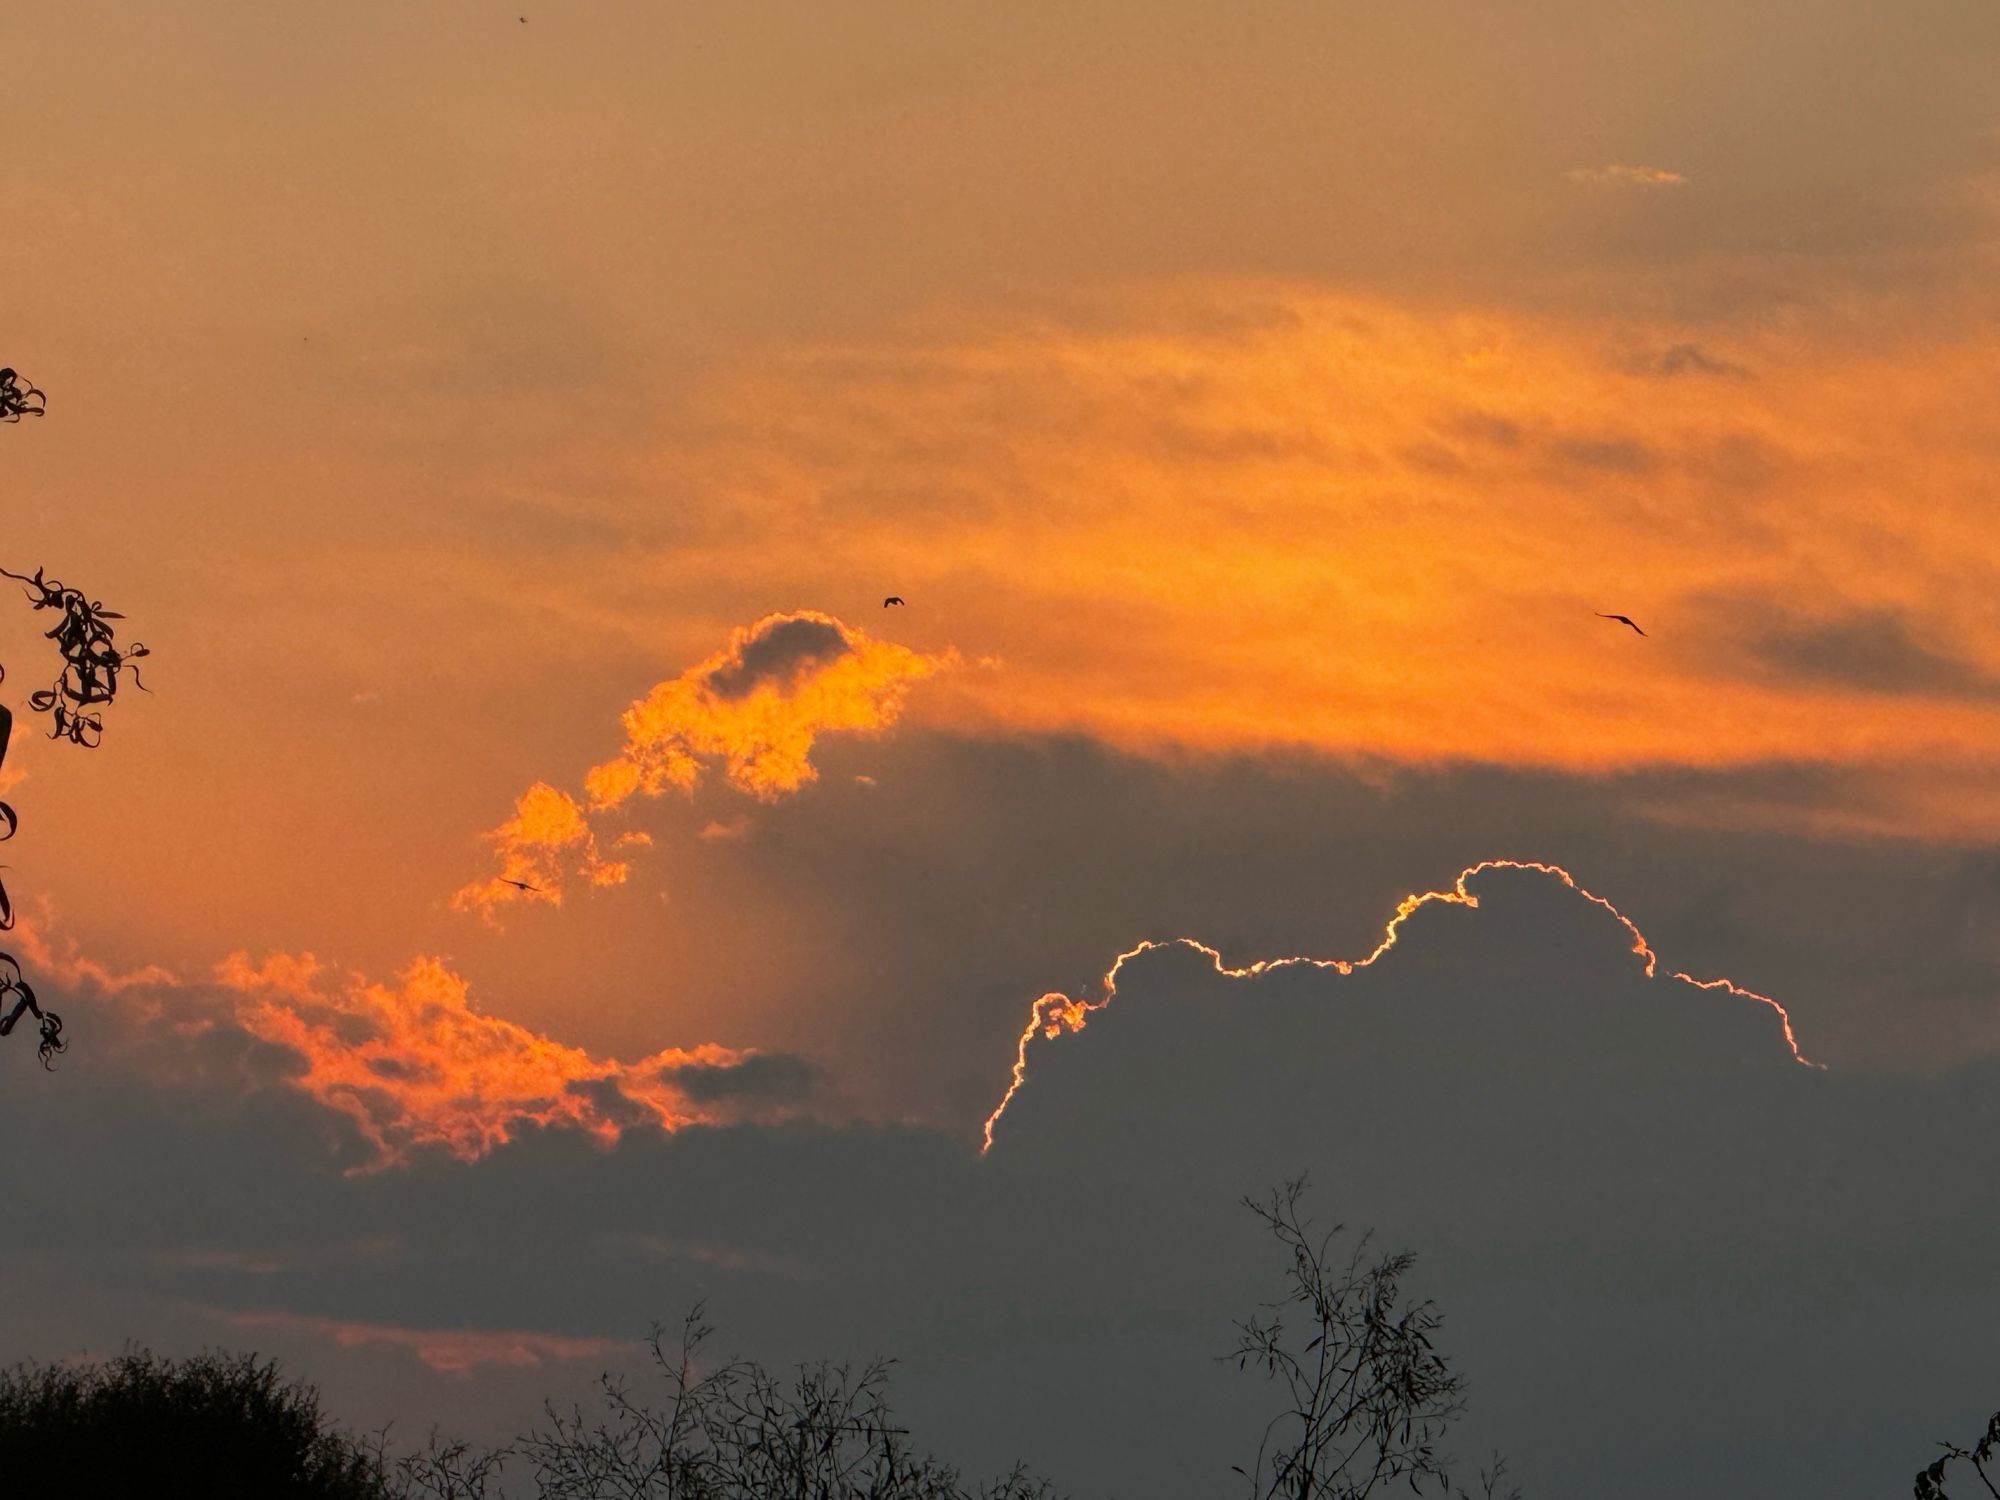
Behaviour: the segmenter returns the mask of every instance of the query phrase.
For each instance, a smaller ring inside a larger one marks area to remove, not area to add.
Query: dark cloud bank
[[[1616,921],[1540,876],[1494,873],[1477,882],[1481,909],[1427,908],[1389,959],[1351,978],[1297,969],[1232,983],[1183,949],[1145,956],[1085,1031],[1034,1048],[1032,1074],[983,1160],[973,1131],[850,1125],[629,1132],[608,1152],[567,1131],[534,1132],[472,1165],[431,1157],[402,1170],[348,1174],[367,1155],[345,1122],[292,1091],[283,1060],[224,1025],[190,1038],[87,989],[63,998],[98,1041],[49,1079],[7,1054],[8,1352],[52,1356],[114,1349],[128,1336],[186,1348],[205,1340],[279,1351],[359,1421],[445,1422],[495,1435],[608,1360],[500,1340],[467,1371],[433,1372],[404,1347],[338,1328],[479,1329],[622,1341],[702,1295],[736,1346],[778,1360],[823,1352],[902,1355],[901,1406],[918,1432],[975,1467],[1025,1458],[1084,1496],[1226,1494],[1271,1394],[1212,1359],[1282,1269],[1234,1199],[1310,1169],[1320,1211],[1419,1250],[1421,1290],[1444,1303],[1449,1348],[1473,1380],[1464,1453],[1504,1444],[1537,1496],[1882,1495],[2000,1401],[1991,1355],[2000,1311],[2000,1209],[1991,1192],[2000,1072],[1987,1063],[1913,1080],[1810,1071],[1793,1062],[1764,1006],[1643,976]]]

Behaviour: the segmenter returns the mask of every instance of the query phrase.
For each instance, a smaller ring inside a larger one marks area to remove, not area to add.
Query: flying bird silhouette
[[[540,892],[541,888],[527,882],[503,877],[501,882],[528,892]]]
[[[892,595],[885,598],[883,602],[883,607],[886,608],[893,606],[904,606],[905,602],[901,597]]]
[[[1646,633],[1634,621],[1624,614],[1609,614],[1602,612],[1594,612],[1599,617],[1609,619],[1627,625],[1640,635],[1645,637]]]

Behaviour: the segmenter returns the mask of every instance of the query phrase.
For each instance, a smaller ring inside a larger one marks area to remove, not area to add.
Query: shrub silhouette
[[[1022,1468],[982,1483],[917,1448],[888,1405],[889,1361],[803,1363],[782,1374],[749,1359],[710,1357],[711,1328],[697,1303],[677,1329],[653,1328],[650,1382],[605,1373],[594,1408],[545,1406],[545,1421],[505,1446],[488,1449],[431,1435],[427,1448],[395,1458],[384,1437],[356,1436],[328,1422],[312,1386],[282,1381],[276,1363],[213,1351],[176,1363],[141,1349],[99,1366],[21,1365],[0,1372],[0,1492],[94,1500],[141,1495],[200,1495],[206,1500],[502,1500],[507,1494],[566,1500],[1054,1500],[1054,1489]],[[1454,1481],[1438,1443],[1461,1409],[1463,1381],[1430,1346],[1441,1320],[1434,1303],[1407,1303],[1401,1284],[1414,1259],[1405,1252],[1372,1256],[1367,1235],[1336,1256],[1340,1227],[1319,1235],[1301,1208],[1303,1177],[1247,1204],[1278,1240],[1288,1259],[1286,1294],[1239,1325],[1240,1345],[1226,1357],[1260,1370],[1286,1393],[1252,1467],[1235,1472],[1256,1500],[1357,1500],[1388,1488],[1519,1500],[1498,1457],[1471,1487]],[[1993,1431],[1977,1451],[1947,1450],[1978,1465],[1997,1438]]]
[[[313,1387],[283,1382],[276,1364],[248,1355],[205,1353],[175,1363],[138,1349],[100,1366],[19,1365],[0,1373],[0,1491],[25,1496],[61,1496],[68,1500],[127,1500],[136,1496],[200,1496],[207,1500],[391,1500],[377,1445],[329,1425]]]
[[[1021,1467],[987,1484],[970,1484],[953,1468],[917,1450],[892,1416],[887,1397],[889,1360],[856,1367],[823,1361],[800,1365],[787,1377],[749,1360],[711,1361],[703,1352],[713,1333],[697,1303],[676,1334],[655,1326],[650,1350],[658,1382],[650,1395],[607,1373],[598,1410],[546,1408],[546,1424],[499,1451],[433,1442],[431,1454],[398,1462],[399,1500],[498,1500],[502,1478],[525,1469],[539,1500],[1047,1500],[1054,1491]],[[1462,1409],[1463,1381],[1430,1346],[1442,1318],[1433,1302],[1408,1303],[1401,1285],[1415,1258],[1406,1252],[1373,1256],[1364,1234],[1345,1253],[1333,1253],[1342,1229],[1316,1234],[1301,1205],[1308,1185],[1302,1177],[1247,1205],[1278,1240],[1288,1265],[1285,1295],[1239,1325],[1240,1343],[1225,1357],[1262,1373],[1285,1392],[1252,1465],[1235,1471],[1254,1500],[1356,1500],[1390,1489],[1520,1500],[1498,1455],[1469,1485],[1454,1479],[1439,1443]]]
[[[1019,1468],[991,1483],[968,1483],[955,1468],[915,1449],[906,1430],[895,1425],[886,1397],[890,1360],[877,1360],[859,1368],[817,1360],[782,1376],[751,1360],[708,1361],[701,1351],[714,1332],[697,1303],[675,1334],[656,1325],[649,1345],[659,1394],[636,1396],[626,1379],[603,1375],[599,1410],[546,1408],[547,1424],[502,1450],[486,1451],[432,1441],[431,1451],[397,1464],[398,1500],[480,1500],[499,1495],[502,1470],[525,1467],[538,1500],[1000,1500],[1053,1500],[1051,1488]]]

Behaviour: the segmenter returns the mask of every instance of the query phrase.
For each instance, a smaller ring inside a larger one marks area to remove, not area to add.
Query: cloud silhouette
[[[762,684],[782,687],[787,681],[856,649],[836,621],[815,614],[771,618],[752,628],[750,635],[736,642],[724,665],[707,669],[704,682],[709,693],[727,700],[741,699]]]
[[[1460,872],[1450,886],[1404,896],[1379,941],[1369,952],[1348,959],[1293,956],[1259,959],[1236,967],[1226,964],[1220,951],[1190,936],[1144,942],[1118,955],[1093,993],[1074,996],[1051,992],[1032,1002],[1009,1083],[983,1127],[982,1150],[991,1150],[1001,1119],[1029,1079],[1031,1053],[1043,1050],[1041,1045],[1085,1029],[1093,1016],[1111,1006],[1127,965],[1159,953],[1199,956],[1220,978],[1249,981],[1290,969],[1346,978],[1389,957],[1412,920],[1437,907],[1477,910],[1483,899],[1473,888],[1503,879],[1545,878],[1602,912],[1617,928],[1645,979],[1661,977],[1658,957],[1636,924],[1608,900],[1582,887],[1566,869],[1543,862],[1502,859],[1481,862]],[[1700,979],[1683,971],[1667,970],[1669,978],[1705,995],[1723,994],[1765,1007],[1772,1016],[1792,1060],[1817,1068],[1801,1051],[1789,1015],[1776,999],[1746,989],[1723,977]]]

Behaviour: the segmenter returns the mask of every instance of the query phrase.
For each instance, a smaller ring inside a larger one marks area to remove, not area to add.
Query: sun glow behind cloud
[[[811,546],[757,530],[759,564],[808,593],[854,576],[897,576],[924,605],[911,626],[1002,663],[941,687],[935,711],[985,731],[1082,731],[1139,751],[1244,751],[1290,745],[1395,761],[1467,760],[1592,772],[1646,764],[1988,764],[2000,739],[2000,694],[1967,692],[1965,681],[2000,681],[2000,556],[1982,483],[1995,456],[1981,391],[1997,354],[1991,337],[1967,328],[1904,327],[1886,303],[1758,326],[1555,317],[1516,309],[1441,311],[1276,287],[1206,286],[1122,302],[1099,326],[976,332],[930,346],[810,349],[715,396],[707,452],[676,455],[676,473],[718,517],[812,516]],[[1898,625],[1941,670],[1847,681],[1773,654],[1769,640],[1852,634],[1854,620]],[[1633,614],[1647,640],[1593,618],[1597,609]]]
[[[1481,902],[1468,883],[1488,871],[1515,871],[1547,876],[1609,914],[1624,930],[1648,980],[1657,977],[1658,957],[1634,922],[1607,899],[1583,888],[1569,871],[1546,862],[1488,858],[1462,870],[1448,888],[1408,894],[1399,903],[1378,944],[1362,958],[1350,959],[1289,956],[1234,967],[1226,965],[1219,950],[1189,937],[1144,941],[1120,953],[1098,984],[1097,995],[1070,996],[1059,992],[1046,993],[1031,1003],[1028,1021],[1018,1040],[1014,1065],[1005,1091],[983,1124],[981,1154],[993,1149],[996,1126],[1028,1079],[1030,1049],[1039,1041],[1052,1041],[1085,1028],[1091,1015],[1109,1005],[1117,995],[1119,976],[1130,961],[1159,949],[1185,947],[1207,957],[1217,974],[1230,979],[1251,979],[1283,968],[1302,967],[1330,971],[1343,978],[1373,965],[1397,946],[1406,921],[1418,911],[1435,904],[1477,908]],[[1700,990],[1717,990],[1768,1007],[1776,1016],[1780,1035],[1793,1060],[1806,1067],[1821,1068],[1801,1053],[1788,1011],[1774,998],[1742,987],[1727,978],[1697,979],[1684,971],[1674,971],[1670,978]]]

